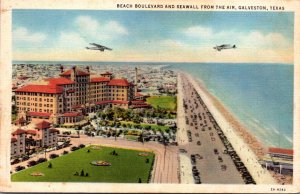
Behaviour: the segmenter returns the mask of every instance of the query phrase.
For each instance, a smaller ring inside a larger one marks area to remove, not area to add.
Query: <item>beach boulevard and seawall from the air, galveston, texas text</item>
[[[12,164],[11,168],[12,176],[16,177],[30,161],[44,157],[50,161],[57,157],[49,157],[54,154],[58,156],[65,155],[76,150],[72,146],[89,146],[98,144],[108,146],[132,149],[152,150],[156,156],[147,182],[153,183],[240,184],[292,184],[292,169],[293,150],[278,148],[267,148],[251,134],[243,126],[223,105],[217,98],[208,92],[203,83],[184,72],[171,69],[164,65],[95,65],[27,64],[13,64],[13,113],[11,147]],[[45,131],[49,138],[42,135],[38,138],[40,131]],[[25,170],[29,170],[35,166],[28,165]]]

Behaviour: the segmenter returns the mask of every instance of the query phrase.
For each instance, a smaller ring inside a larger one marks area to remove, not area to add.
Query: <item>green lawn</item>
[[[149,152],[149,156],[138,156],[142,151],[124,149],[107,147],[101,147],[100,149],[85,148],[75,151],[71,153],[37,165],[28,169],[16,173],[11,176],[11,181],[20,181],[41,182],[45,181],[54,182],[98,182],[121,183],[137,183],[140,177],[143,183],[147,183],[148,179],[151,170],[152,162],[154,159],[154,153]],[[111,166],[94,166],[89,163],[96,160],[102,160],[111,163]],[[90,175],[87,177],[77,176],[73,175],[76,171],[80,174],[82,170]],[[30,176],[34,172],[40,172],[44,174],[44,176]],[[118,156],[114,156],[110,154],[114,149],[118,154]],[[51,161],[52,164],[52,168],[48,168],[49,162]],[[149,159],[149,163],[145,163],[147,158]],[[90,149],[90,154],[86,151]]]
[[[172,111],[176,110],[177,100],[176,96],[154,96],[147,98],[147,102],[153,106],[155,108],[161,107],[160,108]]]

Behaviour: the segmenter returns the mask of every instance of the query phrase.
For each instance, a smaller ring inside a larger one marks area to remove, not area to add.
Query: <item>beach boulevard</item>
[[[202,183],[205,184],[244,184],[244,180],[239,172],[236,168],[231,158],[228,154],[224,154],[223,151],[225,148],[221,140],[218,136],[217,131],[213,129],[213,123],[210,119],[204,104],[200,104],[200,100],[192,86],[184,77],[178,76],[178,89],[177,102],[178,104],[177,109],[178,113],[177,118],[178,120],[177,141],[179,145],[180,164],[180,177],[181,183],[186,184]]]
[[[276,182],[266,169],[262,168],[258,161],[258,151],[253,149],[253,144],[247,144],[253,137],[244,129],[241,129],[241,125],[235,125],[235,123],[240,123],[237,121],[228,120],[235,118],[232,116],[228,117],[229,112],[222,107],[221,109],[216,106],[219,102],[216,103],[216,98],[213,98],[203,85],[202,83],[198,82],[189,75],[184,73],[179,73],[178,76],[179,80],[185,80],[190,83],[195,90],[200,96],[210,113],[213,118],[221,128],[222,132],[226,137],[232,146],[234,150],[249,172],[257,184],[276,184]],[[178,136],[178,144],[183,145],[186,141],[186,135],[187,131],[179,131],[183,129],[188,130],[182,126],[185,123],[179,111],[178,113],[178,125],[179,129]],[[260,150],[262,149],[260,145],[258,148]],[[180,97],[180,92],[178,92],[178,96]],[[244,134],[240,131],[244,130]],[[182,107],[182,104],[177,104]],[[262,151],[259,153],[262,154]]]

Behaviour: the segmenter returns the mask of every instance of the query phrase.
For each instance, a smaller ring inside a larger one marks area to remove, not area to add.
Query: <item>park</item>
[[[96,145],[92,145],[79,149],[68,154],[62,155],[54,159],[43,162],[37,165],[18,172],[12,175],[11,180],[18,182],[26,181],[35,182],[95,182],[118,183],[147,183],[150,181],[152,168],[154,161],[155,154],[153,152],[129,149],[125,149],[112,147],[108,147]]]

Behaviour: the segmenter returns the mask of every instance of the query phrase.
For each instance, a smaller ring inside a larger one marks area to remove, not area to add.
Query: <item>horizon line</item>
[[[78,63],[82,62],[89,63],[197,63],[212,64],[210,63],[219,64],[261,64],[261,65],[265,64],[269,64],[288,65],[294,65],[294,63],[290,63],[268,62],[199,62],[168,62],[150,61],[83,61],[77,60],[79,61],[61,60],[23,60],[12,60],[12,62],[13,64],[17,62],[59,62],[57,63],[62,62],[66,63],[67,62],[73,62]]]

